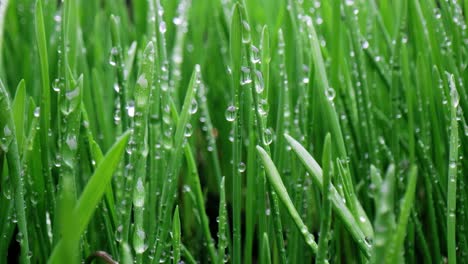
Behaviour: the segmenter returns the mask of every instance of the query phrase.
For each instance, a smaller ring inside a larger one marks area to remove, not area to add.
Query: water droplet
[[[76,150],[77,148],[77,140],[75,135],[68,135],[66,139],[66,143],[70,150]]]
[[[449,167],[453,169],[456,168],[456,162],[450,162]]]
[[[250,84],[252,82],[250,68],[246,67],[243,66],[241,69],[242,78],[241,79],[241,83],[242,87],[244,85]]]
[[[226,120],[230,122],[231,122],[235,121],[236,117],[236,107],[234,105],[230,105],[226,110],[225,117],[226,115]]]
[[[184,136],[187,138],[191,136],[193,132],[192,126],[189,122],[186,126],[184,133]]]
[[[117,65],[116,58],[118,53],[118,49],[115,47],[114,46],[111,50],[110,54],[109,63],[112,67],[116,67]]]
[[[365,223],[366,222],[366,218],[364,216],[360,216],[359,219],[361,223]]]
[[[454,108],[458,107],[459,103],[460,100],[459,95],[456,88],[452,86],[451,91],[452,104]]]
[[[165,34],[167,30],[166,23],[163,21],[162,20],[159,24],[159,30],[161,34]]]
[[[269,105],[266,99],[261,99],[258,105],[258,111],[261,116],[264,116],[268,114],[269,109]]]
[[[264,136],[263,140],[265,145],[270,145],[272,143],[273,139],[273,134],[270,128],[268,128],[264,130],[264,135],[262,136]]]
[[[53,83],[52,87],[55,92],[60,92],[60,81],[59,79],[55,79]]]
[[[146,78],[145,74],[141,74],[138,79],[137,82],[137,83],[141,88],[146,89],[148,86],[148,82]]]
[[[250,26],[246,20],[242,21],[243,29],[242,35],[242,39],[243,43],[249,43],[251,41],[250,32]]]
[[[120,243],[121,241],[122,243],[122,237],[123,239],[122,234],[123,226],[121,225],[119,226],[118,226],[115,232],[115,237],[116,241]]]
[[[310,245],[314,244],[314,238],[312,234],[308,233],[305,235],[306,243]]]
[[[34,115],[35,117],[39,117],[40,115],[40,107],[36,107],[34,110],[33,116]]]
[[[255,84],[255,89],[258,94],[261,94],[264,90],[264,83],[263,76],[261,71],[256,70],[255,72],[257,79],[256,83]]]
[[[135,102],[132,101],[128,102],[128,104],[126,108],[127,108],[127,113],[129,117],[134,117],[135,115],[135,108],[134,103]]]
[[[145,244],[146,233],[141,229],[137,229],[134,236],[134,249],[137,254],[141,254],[145,252],[147,250],[148,246],[149,245]]]
[[[4,188],[3,193],[6,199],[9,200],[11,199],[11,191],[10,186],[8,186]]]
[[[252,54],[251,52],[251,62],[254,64],[256,64],[260,62],[259,49],[253,45],[251,47]]]
[[[362,42],[362,48],[365,49],[369,48],[369,42],[366,40]]]
[[[197,112],[198,108],[198,104],[196,99],[192,99],[191,105],[189,111],[189,113],[193,115],[194,114]]]
[[[8,137],[11,136],[12,133],[8,125],[5,125],[4,130],[4,136]]]
[[[246,166],[244,162],[240,162],[238,165],[238,171],[241,173],[245,172],[246,168]]]
[[[330,86],[327,90],[326,88],[325,94],[329,101],[333,101],[336,95],[336,94],[335,90],[331,87]]]

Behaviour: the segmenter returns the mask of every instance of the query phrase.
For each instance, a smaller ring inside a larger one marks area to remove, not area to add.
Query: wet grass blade
[[[333,163],[332,164],[331,142],[331,138],[330,134],[327,134],[325,139],[322,162],[323,172],[322,207],[321,217],[320,232],[317,259],[317,263],[324,264],[328,258],[328,244],[332,213],[331,208],[330,194]]]
[[[219,216],[218,229],[218,264],[222,264],[225,263],[225,250],[227,246],[228,242],[226,231],[227,227],[227,221],[228,219],[226,205],[225,183],[225,179],[224,176],[221,180],[220,189],[220,196],[219,211],[218,218]]]
[[[362,251],[368,256],[370,255],[369,251],[370,247],[365,237],[373,237],[373,229],[368,220],[363,221],[369,228],[362,230],[356,219],[344,203],[342,198],[338,193],[335,187],[332,184],[330,192],[333,207],[337,215],[338,215],[345,225]],[[312,177],[313,182],[323,191],[323,173],[321,168],[311,155],[307,152],[303,146],[287,134],[285,134],[286,139],[291,147]],[[367,216],[361,215],[366,219],[367,219]],[[367,234],[363,233],[367,230]]]
[[[15,96],[12,103],[12,108],[15,125],[16,131],[16,136],[18,144],[19,149],[23,149],[23,143],[25,135],[24,129],[25,125],[26,113],[26,90],[25,81],[21,80],[16,90]]]
[[[410,170],[409,173],[408,183],[404,197],[401,204],[401,208],[399,217],[395,232],[392,238],[391,244],[389,246],[385,260],[386,260],[386,263],[394,263],[399,260],[399,258],[402,254],[402,249],[405,236],[407,231],[406,230],[408,222],[413,205],[415,194],[417,179],[417,169],[414,165]]]
[[[273,162],[264,149],[257,145],[257,151],[260,158],[267,173],[268,179],[281,201],[287,209],[288,213],[293,219],[297,227],[300,231],[303,236],[305,242],[310,248],[315,255],[318,249],[318,245],[316,243],[312,234],[308,230],[307,226],[305,225],[293,203],[283,183],[276,167]]]
[[[73,211],[73,216],[77,218],[78,225],[72,229],[72,233],[69,235],[72,240],[78,240],[85,230],[99,201],[100,201],[106,189],[106,187],[109,183],[115,170],[120,162],[125,148],[130,135],[130,132],[125,132],[108,152],[96,169],[79,198]],[[63,253],[66,249],[62,239],[55,247],[48,263],[61,263],[66,260],[63,258]]]
[[[172,231],[173,237],[172,236],[173,250],[173,262],[175,263],[179,263],[180,259],[181,243],[181,230],[178,205],[176,208],[174,212],[173,221],[173,227]]]
[[[19,157],[18,145],[16,137],[16,130],[9,96],[1,80],[0,81],[0,110],[0,126],[4,129],[0,129],[1,143],[0,141],[1,151],[6,154],[8,169],[12,179],[12,192],[14,196],[15,209],[17,217],[20,241],[21,253],[21,261],[24,263],[30,263],[30,260],[28,256],[30,251],[28,231],[28,225],[26,216],[24,196],[24,177],[21,173],[20,156]]]
[[[262,253],[262,258],[263,262],[261,263],[267,264],[271,264],[271,259],[270,246],[268,237],[267,233],[263,233]]]
[[[175,197],[178,178],[178,170],[179,172],[183,151],[183,143],[185,139],[185,131],[191,117],[190,109],[196,92],[197,85],[199,81],[200,69],[199,65],[196,65],[191,77],[187,90],[182,108],[179,115],[179,119],[177,123],[174,139],[174,144],[175,148],[172,151],[171,155],[165,176],[166,176],[162,191],[160,200],[159,223],[156,239],[160,241],[166,241],[169,232],[170,222],[170,217],[172,214],[172,208]],[[156,245],[155,253],[153,261],[160,259],[164,249],[163,243],[157,243]]]
[[[235,109],[234,132],[232,175],[233,179],[233,189],[232,193],[233,207],[232,215],[233,221],[233,245],[232,260],[234,264],[240,264],[242,260],[241,251],[242,253],[241,242],[241,208],[242,198],[241,194],[242,182],[242,172],[239,171],[239,166],[246,166],[241,164],[242,160],[242,131],[243,107],[241,104],[241,88],[240,84],[241,78],[242,46],[242,25],[240,5],[237,3],[234,7],[231,24],[230,33],[230,44],[232,80],[232,86],[234,90],[234,105]]]
[[[451,116],[449,152],[448,184],[447,197],[447,237],[448,263],[453,264],[457,263],[457,257],[456,250],[457,246],[456,241],[456,218],[457,212],[456,208],[457,194],[457,172],[458,168],[457,164],[458,156],[458,148],[459,141],[458,130],[457,111],[459,104],[459,100],[460,100],[455,83],[454,77],[452,74],[449,81],[450,85],[451,100],[450,115]]]
[[[396,227],[394,211],[395,174],[395,167],[392,163],[388,168],[384,179],[383,181],[377,169],[373,166],[371,166],[371,180],[375,187],[376,190],[374,202],[375,201],[376,214],[374,222],[374,226],[376,231],[374,239],[374,243],[372,251],[371,262],[374,263],[378,263],[384,258],[392,239],[392,235]]]
[[[51,210],[55,204],[55,194],[52,177],[50,170],[50,146],[48,132],[49,134],[51,115],[51,98],[50,91],[49,66],[48,57],[46,36],[44,24],[42,5],[42,0],[38,0],[36,3],[35,14],[36,38],[40,60],[42,83],[41,92],[40,115],[40,128],[41,150],[42,152],[41,159],[43,166],[43,175],[46,180],[46,190],[48,197],[48,207],[53,216],[53,210]]]

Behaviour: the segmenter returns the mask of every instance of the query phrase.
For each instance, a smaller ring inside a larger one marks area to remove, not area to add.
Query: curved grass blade
[[[30,260],[28,256],[29,252],[29,241],[24,196],[24,183],[21,171],[20,159],[16,137],[15,123],[14,123],[12,110],[10,104],[10,99],[6,90],[1,80],[0,81],[0,129],[1,140],[0,145],[2,152],[6,152],[6,156],[7,160],[9,173],[12,180],[15,208],[18,220],[18,227],[21,239],[20,245],[21,247],[21,258],[23,263],[30,263]]]
[[[386,263],[394,263],[398,262],[398,255],[401,254],[404,240],[406,233],[406,229],[410,215],[413,205],[416,187],[417,179],[417,166],[412,166],[409,173],[409,179],[404,197],[402,201],[402,205],[399,217],[394,236],[393,235],[392,241],[387,251],[387,254],[385,260]]]
[[[392,237],[396,225],[395,221],[394,208],[395,175],[395,167],[392,163],[387,170],[385,178],[383,181],[377,169],[373,166],[371,166],[371,180],[377,191],[375,195],[375,206],[376,214],[374,222],[375,232],[374,241],[371,259],[371,263],[378,263],[384,258]]]
[[[193,187],[196,202],[200,216],[204,237],[206,241],[210,258],[214,264],[217,262],[217,258],[216,251],[213,239],[210,232],[209,219],[205,207],[205,203],[203,194],[202,190],[202,186],[200,182],[200,177],[197,169],[196,162],[192,150],[188,142],[185,145],[184,149],[190,175],[190,180]]]
[[[320,232],[318,248],[317,259],[317,264],[325,264],[326,262],[328,251],[328,239],[331,223],[332,212],[331,209],[330,193],[332,172],[332,168],[331,137],[328,133],[325,138],[322,161],[323,171],[322,211]]]
[[[181,246],[181,230],[178,205],[176,207],[173,218],[173,227],[172,231],[173,237],[172,236],[173,254],[173,259],[174,263],[179,263],[180,258]]]
[[[71,230],[73,231],[69,235],[72,240],[79,240],[80,236],[84,233],[94,211],[106,189],[108,184],[109,184],[113,174],[120,162],[129,138],[130,133],[126,131],[118,140],[108,152],[96,169],[82,193],[73,211],[73,216],[77,218],[78,225]],[[62,238],[57,244],[53,251],[51,256],[48,261],[48,263],[62,263],[67,260],[62,258],[63,251],[66,249]]]
[[[278,196],[286,208],[289,214],[293,219],[297,227],[300,231],[306,243],[311,249],[314,254],[317,254],[318,246],[314,240],[314,236],[308,231],[307,227],[302,220],[293,203],[282,181],[278,171],[276,167],[271,159],[265,150],[261,147],[257,145],[257,151],[259,155],[267,173],[267,177]]]
[[[198,263],[187,248],[186,247],[186,246],[182,244],[181,246],[182,252],[185,257],[185,261],[189,264],[196,264]]]
[[[121,246],[122,250],[122,256],[123,256],[121,260],[123,264],[132,264],[134,263],[132,255],[132,252],[130,247],[127,243],[123,242]]]
[[[355,217],[346,206],[346,205],[334,186],[331,184],[330,194],[335,212],[340,218],[359,246],[362,251],[368,256],[371,256],[369,251],[370,247],[366,239],[373,237],[373,229],[367,217],[362,209],[359,217],[363,217],[364,221],[361,221],[361,227]],[[312,177],[312,179],[317,186],[323,191],[323,173],[321,168],[318,164],[302,145],[287,134],[285,134],[286,139],[291,147]],[[360,208],[361,206],[357,201],[356,203]]]

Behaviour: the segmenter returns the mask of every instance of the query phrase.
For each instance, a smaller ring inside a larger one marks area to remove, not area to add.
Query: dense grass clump
[[[344,0],[328,1],[278,0],[0,0],[0,263],[351,263],[468,263],[468,95],[468,0]]]

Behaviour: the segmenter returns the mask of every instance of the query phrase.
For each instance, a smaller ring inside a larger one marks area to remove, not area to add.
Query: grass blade
[[[318,245],[316,243],[312,234],[308,231],[307,227],[302,220],[299,214],[294,206],[292,201],[282,181],[277,169],[265,150],[259,146],[257,146],[257,151],[260,158],[264,166],[267,173],[268,179],[281,201],[287,209],[288,213],[293,219],[297,227],[300,231],[306,243],[310,248],[315,255],[318,249]]]
[[[410,215],[413,205],[414,199],[417,180],[417,169],[414,165],[410,170],[407,188],[401,205],[402,205],[398,222],[396,229],[385,259],[387,263],[395,263],[398,259],[398,255],[402,253],[402,248],[404,240],[406,233],[406,229]]]
[[[30,251],[29,244],[29,240],[25,207],[24,194],[24,180],[21,171],[20,159],[16,137],[16,130],[10,103],[10,99],[6,90],[6,89],[1,80],[0,81],[0,110],[0,126],[4,129],[0,129],[1,143],[1,152],[6,152],[7,161],[8,165],[8,169],[12,179],[12,189],[14,197],[15,209],[17,216],[21,250],[21,259],[23,263],[30,263],[30,260],[28,256]]]
[[[36,4],[35,13],[36,38],[39,54],[42,80],[40,111],[40,125],[41,153],[42,151],[41,159],[43,166],[43,176],[46,180],[46,189],[48,197],[49,209],[52,209],[55,204],[55,193],[49,165],[50,161],[49,151],[50,151],[49,137],[48,135],[50,127],[51,113],[50,114],[51,103],[49,71],[49,67],[46,36],[44,25],[42,6],[42,0],[37,0]],[[53,209],[51,212],[53,217]]]
[[[78,240],[85,230],[97,205],[105,191],[106,187],[109,183],[115,170],[120,162],[125,148],[130,135],[130,132],[125,132],[108,152],[96,169],[82,193],[73,211],[73,216],[77,218],[77,227],[73,228],[69,236],[73,240]],[[66,249],[63,240],[60,240],[54,249],[48,263],[62,263],[66,261],[63,257],[63,253]]]
[[[447,200],[447,236],[448,264],[456,264],[456,246],[456,208],[457,176],[457,170],[458,148],[459,141],[458,130],[457,111],[459,103],[459,97],[455,83],[454,77],[452,74],[449,81],[450,85],[451,99],[452,103],[450,108],[451,118],[450,134],[449,155],[448,181]]]
[[[320,235],[319,239],[317,259],[317,263],[322,264],[326,263],[328,251],[328,239],[331,223],[332,212],[331,209],[330,193],[332,172],[332,162],[331,143],[331,139],[330,134],[327,134],[324,142],[323,159],[322,158],[323,173],[322,210],[321,214]]]
[[[227,246],[228,242],[226,231],[227,227],[227,217],[228,219],[226,205],[225,184],[225,180],[224,176],[221,180],[220,189],[220,200],[219,209],[218,236],[218,264],[222,264],[225,263],[225,250]]]
[[[366,229],[362,229],[352,214],[343,202],[343,200],[333,185],[332,184],[330,192],[333,207],[337,215],[338,215],[345,225],[362,251],[368,256],[370,247],[366,239],[373,237],[373,230],[368,220],[363,221],[367,227]],[[285,134],[286,139],[296,154],[312,177],[312,179],[317,186],[323,191],[323,173],[321,168],[311,155],[307,152],[303,146],[287,134]],[[365,220],[368,216],[361,215]],[[363,230],[368,230],[366,235]]]
[[[263,233],[262,253],[262,258],[263,262],[261,263],[270,264],[271,264],[271,259],[270,246],[267,233]]]
[[[21,80],[17,87],[15,96],[12,103],[12,108],[15,125],[16,131],[16,136],[19,148],[23,149],[23,143],[25,135],[24,132],[24,127],[26,115],[26,92],[25,81]]]
[[[173,221],[173,229],[172,233],[173,235],[172,239],[173,247],[173,262],[175,263],[179,263],[180,259],[181,243],[181,229],[180,225],[179,210],[177,205],[176,208],[174,212]]]
[[[230,39],[230,43],[232,79],[234,92],[234,105],[235,109],[234,132],[233,155],[233,175],[233,188],[232,196],[233,204],[233,247],[232,258],[234,264],[240,264],[242,260],[241,254],[242,250],[241,245],[241,207],[242,199],[241,195],[242,181],[242,168],[240,172],[238,167],[245,166],[242,162],[242,132],[243,107],[241,104],[242,92],[240,84],[241,80],[241,76],[240,72],[241,68],[242,50],[242,22],[240,6],[237,2],[234,7],[231,24]]]

